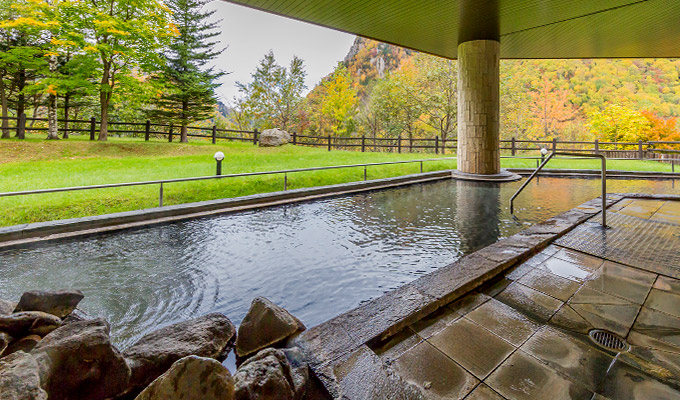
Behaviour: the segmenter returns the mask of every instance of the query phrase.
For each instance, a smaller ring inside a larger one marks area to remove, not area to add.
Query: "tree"
[[[134,71],[139,74],[153,72],[157,70],[161,61],[159,54],[169,38],[174,33],[170,31],[169,20],[170,10],[159,0],[91,0],[91,6],[89,10],[89,19],[94,43],[83,48],[87,51],[95,51],[99,54],[100,62],[99,98],[101,123],[98,137],[99,141],[106,141],[108,134],[109,110],[112,96],[117,87],[120,75],[129,75]]]
[[[16,2],[4,0],[0,3],[3,18],[0,22],[0,34],[2,38],[2,44],[0,48],[0,71],[3,75],[0,86],[0,98],[2,102],[2,114],[7,122],[9,103],[13,102],[17,117],[23,116],[27,106],[27,90],[33,81],[46,66],[41,47],[45,41],[44,31],[50,27],[48,23],[36,18],[28,11],[32,9],[33,4],[25,1]],[[9,137],[9,131],[5,122],[3,122],[3,138]],[[24,129],[17,129],[17,138],[24,139]],[[16,97],[11,102],[8,93],[13,93]],[[9,86],[5,82],[5,78],[9,78]]]
[[[417,70],[417,93],[411,93],[411,99],[421,99],[421,109],[426,116],[423,120],[426,124],[438,131],[443,141],[457,128],[457,66],[454,61],[433,56],[418,54],[415,59]]]
[[[649,138],[649,131],[652,125],[650,121],[640,112],[623,106],[611,104],[604,109],[592,112],[588,115],[591,132],[597,136],[600,140],[608,142],[635,142],[641,140],[646,142]],[[603,145],[602,148],[612,148],[616,149],[618,145]]]
[[[680,141],[680,132],[677,128],[677,118],[673,117],[665,119],[660,117],[651,111],[646,110],[641,112],[641,115],[649,121],[649,126],[646,137],[648,141]],[[660,148],[670,149],[674,149],[673,145],[661,145]]]
[[[340,63],[336,68],[330,78],[323,83],[325,94],[321,103],[321,108],[323,115],[331,121],[333,132],[338,136],[349,134],[354,122],[354,117],[356,113],[357,101],[357,91],[352,87],[350,76],[345,66]]]
[[[529,106],[534,123],[535,131],[539,137],[547,138],[557,136],[562,128],[563,129],[567,122],[574,120],[578,113],[575,107],[567,100],[568,91],[563,89],[557,89],[547,74],[544,74],[542,79],[536,89],[530,93],[532,101]]]
[[[304,81],[306,74],[303,60],[294,55],[288,69],[279,65],[275,59],[274,53],[270,50],[260,62],[256,70],[252,75],[252,82],[245,84],[237,81],[237,85],[244,98],[244,105],[260,126],[265,127],[275,126],[287,130],[295,120],[303,102],[302,93],[306,88]]]
[[[412,139],[416,130],[416,124],[420,119],[422,112],[423,101],[419,98],[422,94],[416,86],[414,77],[412,71],[406,72],[401,69],[388,75],[381,81],[376,84],[371,94],[372,100],[372,104],[380,118],[387,137],[396,137],[404,132]]]
[[[214,81],[224,73],[214,71],[212,67],[206,69],[206,65],[220,53],[214,49],[218,43],[212,40],[220,33],[215,30],[219,21],[208,22],[216,11],[204,11],[205,0],[173,0],[168,4],[173,14],[173,24],[171,28],[175,33],[165,54],[165,62],[157,78],[164,85],[161,97],[157,101],[157,109],[151,114],[176,123],[181,127],[181,142],[188,142],[187,127],[191,122],[206,119],[214,114],[216,102],[214,89],[220,85]]]

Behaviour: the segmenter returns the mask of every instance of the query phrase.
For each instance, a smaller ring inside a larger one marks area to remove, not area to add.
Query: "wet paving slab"
[[[587,222],[579,225],[571,232],[558,239],[555,243],[568,249],[574,250],[599,258],[617,262],[648,271],[680,279],[680,218],[680,210],[679,201],[640,199],[635,199],[619,207],[614,206],[607,211],[607,229],[603,229],[599,222],[601,215],[594,216]]]
[[[680,399],[680,280],[656,271],[663,268],[641,268],[567,247],[551,245],[530,259],[513,267],[490,282],[405,329],[403,344],[411,348],[393,362],[384,346],[399,348],[397,343],[382,344],[376,353],[392,365],[405,380],[418,388],[424,399],[589,399]],[[626,216],[656,223],[653,217],[663,210],[664,217],[672,212],[680,225],[680,202],[631,200],[620,206],[616,212],[626,211]],[[588,335],[597,329],[608,331],[624,341],[624,351],[600,346]]]
[[[570,247],[568,242],[557,240],[532,256],[518,262],[451,301],[438,303],[438,307],[401,326],[399,330],[366,343],[316,369],[322,380],[327,378],[324,368],[330,368],[337,389],[335,397],[346,399],[518,399],[547,400],[570,399],[605,400],[680,399],[680,282],[675,269],[658,263],[639,265],[641,257],[620,258],[583,251],[579,246]],[[680,201],[635,199],[622,199],[612,206],[609,213],[638,220],[630,229],[639,229],[640,223],[663,224],[666,230],[680,228]],[[647,251],[678,251],[667,244],[650,247]],[[673,215],[673,222],[659,222],[655,217]],[[571,232],[576,232],[582,225],[594,224],[584,219]],[[656,254],[657,259],[672,260],[667,254]],[[597,337],[607,337],[606,344],[596,342]],[[351,326],[345,329],[354,337]]]

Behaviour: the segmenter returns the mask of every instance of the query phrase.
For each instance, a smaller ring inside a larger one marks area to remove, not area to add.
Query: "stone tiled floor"
[[[639,399],[680,399],[680,280],[660,273],[658,266],[626,265],[561,246],[551,245],[533,258],[514,268],[492,282],[409,327],[385,342],[373,345],[373,351],[404,380],[417,388],[426,399],[551,399],[605,399],[616,400]],[[680,202],[636,200],[624,200],[611,211],[630,217],[667,224],[680,224]],[[595,328],[611,331],[626,339],[631,348],[620,353],[599,347],[590,340],[588,333]]]
[[[672,201],[637,199],[624,199],[609,209],[607,215],[609,229],[602,231],[600,223],[600,215],[595,216],[589,221],[577,227],[570,233],[559,239],[555,243],[593,255],[640,268],[654,271],[676,278],[680,278],[680,245],[680,202]]]

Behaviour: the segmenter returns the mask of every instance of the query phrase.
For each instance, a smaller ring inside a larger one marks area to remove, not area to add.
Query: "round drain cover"
[[[628,343],[623,339],[617,335],[611,332],[605,330],[596,329],[589,331],[589,335],[592,341],[599,346],[609,350],[614,351],[620,352],[627,351],[629,347]]]

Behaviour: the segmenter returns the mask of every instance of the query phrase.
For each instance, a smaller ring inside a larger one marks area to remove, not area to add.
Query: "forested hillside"
[[[680,59],[588,59],[584,60],[505,60],[501,62],[501,134],[503,138],[582,140],[600,139],[609,141],[680,140],[675,118],[680,115]],[[320,134],[346,135],[431,137],[437,135],[444,138],[456,131],[456,83],[457,79],[456,62],[443,59],[358,37],[344,61],[307,96],[306,106],[298,128]],[[338,97],[349,99],[350,105],[343,103],[344,110],[334,106]]]

